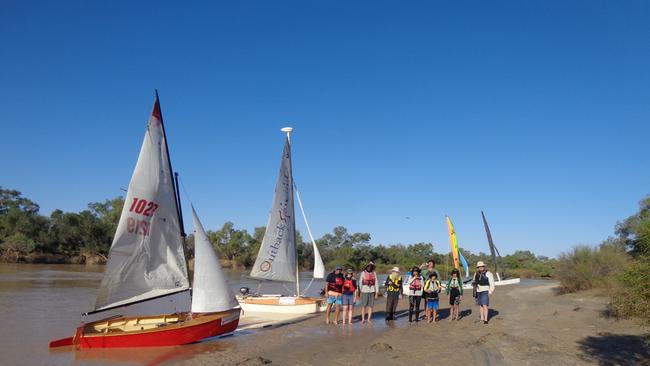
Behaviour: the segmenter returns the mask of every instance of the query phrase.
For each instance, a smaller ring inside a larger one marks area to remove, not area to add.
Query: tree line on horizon
[[[55,209],[49,217],[40,214],[38,204],[25,197],[18,191],[0,187],[0,262],[101,264],[105,263],[119,220],[124,203],[123,197],[89,203],[88,208],[80,212],[65,212]],[[441,253],[435,252],[433,243],[395,244],[389,245],[371,244],[371,235],[367,233],[349,233],[344,226],[337,226],[330,232],[317,239],[316,243],[327,269],[339,264],[349,268],[360,269],[371,260],[375,262],[379,270],[386,270],[396,264],[406,269],[422,263],[431,258],[435,259],[442,274],[449,272],[451,260],[448,252]],[[224,265],[247,269],[253,265],[264,235],[265,226],[256,227],[250,233],[245,229],[239,229],[231,222],[227,222],[219,229],[206,232]],[[538,256],[527,250],[521,250],[502,258],[500,262],[512,276],[533,277],[552,277],[557,260],[542,256]],[[313,244],[304,241],[301,234],[297,231],[296,236],[299,265],[306,270],[313,269]],[[471,264],[483,259],[487,264],[492,262],[490,255],[482,252],[477,254],[462,250],[464,256]],[[193,235],[189,234],[185,240],[188,259],[193,258]]]

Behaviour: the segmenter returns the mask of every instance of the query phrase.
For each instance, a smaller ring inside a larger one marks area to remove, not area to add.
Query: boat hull
[[[105,319],[80,325],[71,343],[79,348],[109,348],[132,347],[152,347],[181,345],[196,342],[203,339],[230,333],[236,330],[239,322],[240,309],[234,309],[223,312],[195,314],[186,313],[141,317],[122,317]]]
[[[298,314],[314,314],[324,311],[326,306],[326,302],[324,298],[295,297],[279,296],[250,296],[248,297],[238,297],[239,304],[244,312],[263,313]]]
[[[501,280],[495,281],[494,284],[496,286],[511,285],[520,283],[520,278],[512,278],[514,279]],[[473,288],[472,284],[473,283],[469,282],[468,283],[464,283],[463,288],[465,290],[472,290]],[[446,284],[444,282],[441,287],[446,288]]]
[[[506,285],[516,284],[520,283],[520,278],[514,278],[512,279],[508,279],[495,281],[495,286],[499,286]]]

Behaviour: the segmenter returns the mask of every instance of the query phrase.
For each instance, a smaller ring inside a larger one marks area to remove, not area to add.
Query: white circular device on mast
[[[293,128],[291,127],[284,127],[280,130],[285,133],[286,133],[287,137],[290,143],[290,135],[293,130]]]

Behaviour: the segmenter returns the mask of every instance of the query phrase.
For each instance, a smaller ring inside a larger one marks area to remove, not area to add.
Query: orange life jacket
[[[348,279],[345,279],[344,283],[343,284],[343,291],[346,292],[350,292],[354,293],[356,290],[356,286],[355,288],[354,282],[352,278]]]

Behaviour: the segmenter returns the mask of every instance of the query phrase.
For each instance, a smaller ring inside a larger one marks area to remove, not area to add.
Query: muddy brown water
[[[113,349],[72,351],[70,347],[54,350],[48,350],[49,341],[72,336],[76,327],[82,321],[81,314],[93,309],[97,288],[101,282],[104,266],[64,265],[0,264],[0,318],[3,319],[0,343],[1,365],[17,365],[167,365],[206,352],[214,352],[232,347],[247,332],[238,332],[233,336],[217,339],[213,339],[200,343],[186,346],[128,349]],[[255,281],[245,278],[246,273],[229,271],[229,281],[233,290],[237,291],[244,285],[254,290],[258,287]],[[262,289],[267,293],[287,293],[283,286],[276,284],[265,284]],[[306,294],[316,295],[323,284],[315,281]],[[173,310],[178,306],[183,306],[183,300],[175,304],[158,304],[162,310]],[[309,278],[300,283],[305,289],[309,283]]]

